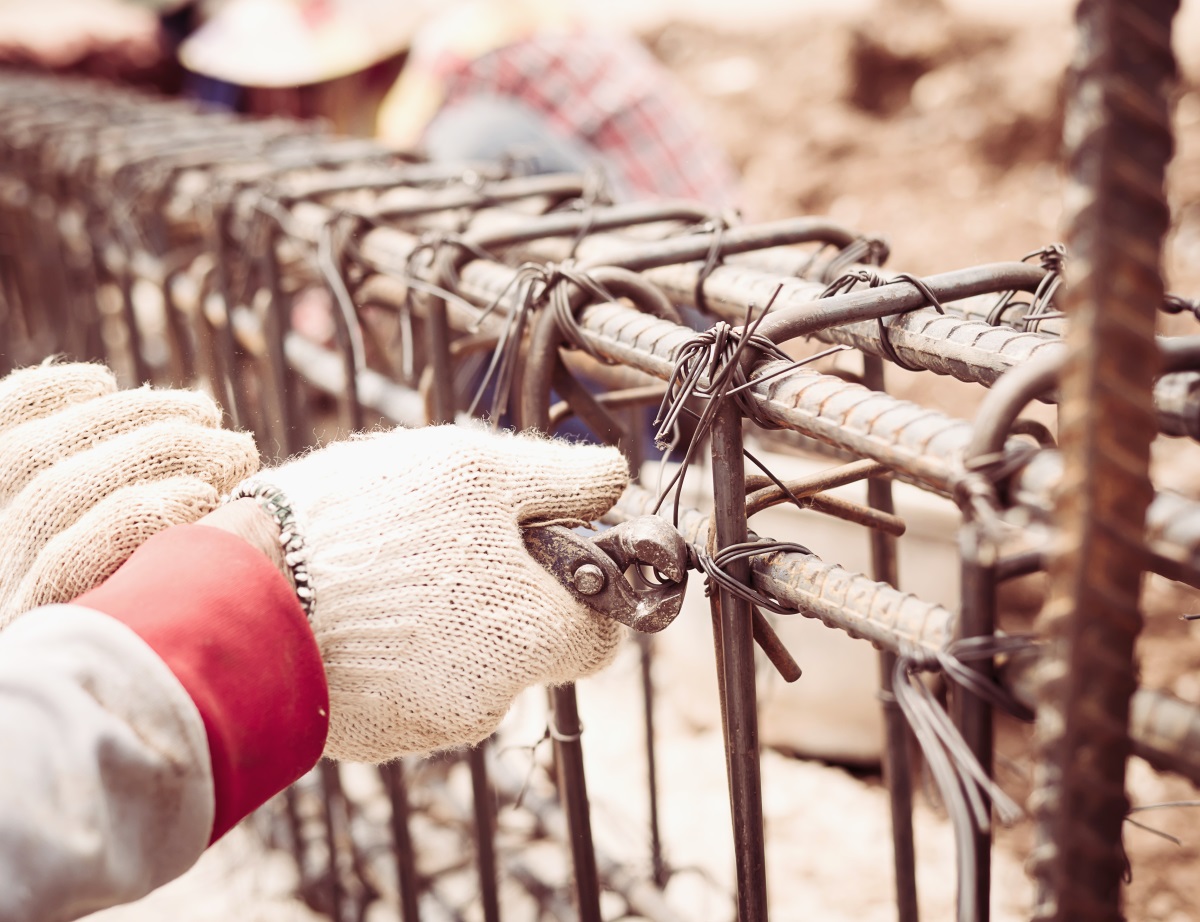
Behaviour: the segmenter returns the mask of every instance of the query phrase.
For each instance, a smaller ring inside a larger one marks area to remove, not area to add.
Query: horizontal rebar
[[[451,326],[471,331],[480,321],[480,306],[499,301],[482,329],[494,335],[514,307],[515,254],[531,254],[542,264],[571,257],[582,270],[616,264],[638,271],[678,306],[701,299],[714,314],[739,325],[752,305],[776,304],[759,331],[780,340],[807,335],[972,383],[992,386],[1011,370],[1062,352],[1062,318],[1043,320],[1035,333],[1020,330],[1021,305],[1014,302],[996,326],[987,321],[1005,290],[1034,291],[1046,276],[1042,268],[1020,262],[969,267],[922,280],[946,302],[946,314],[927,305],[922,289],[908,281],[822,297],[826,282],[787,274],[817,275],[808,255],[739,252],[805,238],[845,248],[855,235],[818,217],[732,228],[694,202],[534,213],[584,191],[577,176],[511,180],[499,167],[413,163],[373,142],[335,141],[312,127],[284,121],[251,121],[103,87],[0,75],[1,148],[5,171],[25,176],[25,190],[6,182],[0,218],[33,216],[40,246],[96,248],[96,268],[126,282],[139,275],[160,286],[219,237],[216,274],[250,273],[251,261],[264,256],[260,236],[264,215],[281,224],[288,286],[321,281],[299,255],[317,244],[335,221],[355,221],[354,256],[395,283],[380,287],[382,300],[404,301],[410,287],[443,285]],[[963,458],[974,430],[970,423],[810,369],[767,363],[755,369],[747,395],[755,422],[806,436],[936,493],[955,496],[964,474]],[[956,634],[957,616],[950,610],[805,553],[775,551],[750,560],[750,579],[757,590],[802,613],[894,653],[943,653]],[[665,381],[693,331],[613,303],[585,307],[577,318],[581,339],[601,358]],[[291,334],[280,336],[288,362],[319,390],[354,393],[360,403],[399,423],[420,424],[426,413],[422,396],[367,368],[349,369],[342,356]],[[1163,693],[1142,689],[1132,699],[1131,730],[1135,751],[1155,765],[1200,781],[1200,708]],[[1146,542],[1157,571],[1200,586],[1200,503],[1160,490],[1147,513]],[[1046,522],[1063,479],[1062,457],[1054,450],[1039,450],[1006,483],[1007,498]],[[1162,433],[1200,437],[1200,374],[1189,371],[1164,375],[1154,393]],[[600,873],[640,916],[673,919],[660,891],[601,858]],[[252,280],[220,279],[227,315],[253,313],[234,300],[256,298]],[[631,486],[609,519],[650,513],[658,497]],[[684,509],[679,522],[688,542],[707,549],[709,517]],[[1009,426],[999,426],[990,446],[1014,462],[1028,455],[1028,443],[1003,437]],[[538,821],[562,841],[566,827],[556,805],[538,804]],[[79,225],[71,234],[42,211],[70,201]],[[90,239],[89,215],[106,212],[112,239]],[[463,260],[451,282],[441,271],[453,245]],[[490,242],[484,255],[455,243],[455,235]],[[1032,704],[1031,688],[1014,671],[1017,696]],[[127,303],[135,364],[140,358],[131,303]],[[841,503],[834,511],[865,521],[865,511]],[[54,293],[53,265],[35,283]],[[875,514],[871,521],[898,531],[901,522]],[[623,225],[651,221],[653,228],[625,233]],[[53,299],[29,298],[28,303],[53,308]]]
[[[777,552],[752,558],[751,569],[755,587],[806,615],[896,653],[904,644],[934,653],[943,649],[953,638],[955,617],[948,609],[824,561],[812,553]],[[658,497],[637,485],[629,486],[605,521],[614,524],[654,512]],[[681,509],[679,527],[686,541],[703,551],[708,545],[709,516],[693,509]]]
[[[1134,753],[1144,759],[1157,770],[1174,772],[1200,785],[1200,705],[1182,700],[1163,690],[1138,688],[1131,697],[1129,731]],[[1033,708],[1037,698],[1036,655],[1020,655],[1005,665],[1001,674],[1002,683],[1026,706]]]
[[[750,389],[763,422],[789,428],[861,457],[870,458],[895,469],[897,476],[949,495],[959,474],[961,454],[970,433],[970,424],[829,376],[799,370]],[[597,305],[584,311],[580,321],[590,343],[603,355],[664,380],[670,374],[676,349],[691,336],[686,329],[634,313],[619,305]],[[1182,498],[1165,495],[1151,507],[1148,536],[1157,559],[1170,562],[1188,582],[1200,582],[1200,507]],[[402,276],[407,273],[409,258],[420,242],[416,236],[386,226],[366,232],[359,246],[365,261],[379,270]],[[486,303],[506,289],[516,270],[477,259],[464,266],[460,289],[479,303]],[[723,285],[742,289],[741,297],[752,298],[761,286],[762,303],[767,302],[766,274],[731,264],[714,270],[705,283],[712,304],[719,302]],[[1051,453],[1042,452],[1037,476],[1019,473],[1014,494],[1035,508],[1045,508],[1061,472]],[[288,232],[301,234],[314,244],[335,213],[325,206],[299,201],[290,208]],[[803,305],[813,310],[813,283],[791,279],[780,296],[780,317],[800,317]],[[1006,346],[990,354],[1031,354],[1050,345],[1037,334],[1010,334],[1002,330],[984,330],[982,336],[1005,339]],[[691,265],[654,268],[646,273],[662,283],[662,274],[686,272],[694,283],[698,269]],[[975,334],[976,325],[928,314],[929,325],[943,324]],[[477,319],[455,306],[450,302],[452,320],[460,329]],[[906,306],[916,295],[899,285],[888,297]],[[970,285],[984,284],[997,271],[985,267],[975,272]],[[1037,268],[1016,263],[1031,286],[1039,277]],[[262,192],[239,195],[253,209]],[[1182,390],[1179,377],[1166,382],[1175,394]],[[1190,407],[1190,390],[1175,403]],[[841,299],[863,298],[873,292],[857,292]],[[802,322],[814,329],[821,327],[811,316]],[[745,272],[757,277],[747,282]]]
[[[1006,325],[992,326],[984,321],[991,308],[989,298],[975,297],[953,301],[949,315],[924,307],[895,316],[889,323],[889,341],[901,359],[912,365],[970,382],[990,385],[1006,370],[1049,348],[1062,348],[1055,330],[1045,327],[1046,332],[1020,332]],[[743,265],[736,262],[718,266],[703,282],[707,304],[728,320],[741,320],[749,304],[765,302],[780,277],[759,267],[750,256]],[[1200,387],[1200,375],[1164,380],[1159,399],[1162,432],[1174,435],[1191,435],[1200,430],[1200,405],[1189,396]],[[694,261],[648,268],[645,274],[678,303],[689,303],[693,297],[700,268]],[[867,353],[887,357],[876,323],[863,321],[818,330],[813,334],[824,341],[847,344]],[[613,235],[592,235],[579,246],[580,260],[603,263],[631,255],[632,243]],[[449,190],[438,193],[427,203],[397,202],[396,215],[446,209],[488,198],[485,192]],[[815,300],[825,285],[801,279],[786,280],[778,302],[780,312],[786,313]],[[219,127],[236,135],[261,131],[258,123],[237,121],[205,114],[206,132]],[[1044,270],[1030,264],[997,264],[1030,289],[1041,279]],[[727,231],[726,250],[736,254],[739,236],[755,229]],[[543,188],[548,192],[563,188],[546,180],[530,182],[532,195]],[[288,198],[305,194],[306,188],[304,182],[286,192]],[[678,248],[697,247],[695,242],[682,237],[673,244]],[[370,210],[385,215],[391,210],[382,203]],[[903,301],[902,294],[889,292],[893,300]],[[198,119],[198,114],[186,109],[182,113]],[[536,253],[539,241],[527,244]]]
[[[960,460],[973,431],[970,423],[832,376],[801,368],[749,389],[763,420],[813,438],[859,457],[870,458],[893,469],[897,477],[944,495],[951,495],[962,470]],[[664,380],[670,378],[676,351],[694,334],[687,328],[633,311],[621,304],[597,304],[583,310],[578,321],[590,345],[604,357]],[[1156,557],[1173,563],[1173,578],[1200,585],[1200,504],[1168,492],[1160,492],[1148,515],[1148,540]],[[1055,451],[1044,451],[1015,477],[1013,494],[1030,507],[1048,514],[1052,494],[1061,478],[1061,463]],[[498,263],[476,259],[462,267],[458,290],[475,304],[487,304],[499,298],[501,307],[517,270]],[[365,234],[361,250],[364,261],[378,271],[404,272],[419,238],[393,228],[380,228]],[[327,211],[321,206],[309,204],[296,207],[297,229],[315,235]],[[461,329],[471,325],[478,316],[475,310],[449,301],[450,320]],[[771,364],[759,368],[762,378],[779,370]],[[1009,451],[1022,451],[1026,443],[1012,440]]]
[[[798,613],[892,652],[916,648],[931,654],[944,650],[957,634],[957,615],[946,608],[825,561],[813,554],[774,552],[751,559],[751,580],[756,589],[797,609]],[[1161,691],[1141,689],[1133,697],[1130,731],[1136,752],[1156,768],[1173,771],[1200,784],[1200,708]],[[629,486],[604,521],[614,524],[654,512],[658,497],[638,485]],[[1034,706],[1035,688],[1029,668],[1033,658],[1027,658],[1004,673],[1004,682],[1023,704]],[[707,546],[710,516],[695,509],[680,509],[679,528],[688,542],[701,549]]]

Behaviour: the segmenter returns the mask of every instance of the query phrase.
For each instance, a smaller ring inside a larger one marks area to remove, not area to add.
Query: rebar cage
[[[233,425],[252,430],[269,459],[303,451],[323,430],[451,422],[473,411],[516,427],[553,431],[573,416],[597,439],[622,445],[637,470],[651,449],[646,407],[659,406],[659,438],[682,470],[703,454],[711,465],[712,512],[689,509],[644,485],[630,487],[607,521],[656,512],[674,519],[709,580],[736,863],[736,916],[744,922],[768,918],[755,683],[755,645],[788,680],[799,671],[760,609],[814,618],[880,649],[899,919],[917,919],[908,735],[917,739],[958,837],[959,919],[988,918],[990,817],[1016,808],[991,781],[993,708],[1039,721],[1039,846],[1033,858],[1040,918],[1118,918],[1124,758],[1130,752],[1200,783],[1200,708],[1133,681],[1138,579],[1148,570],[1200,587],[1200,505],[1150,484],[1144,456],[1155,433],[1200,438],[1200,338],[1154,338],[1155,314],[1188,303],[1165,295],[1157,267],[1166,214],[1160,186],[1171,143],[1163,85],[1170,75],[1170,3],[1137,17],[1138,29],[1116,29],[1129,5],[1085,4],[1080,23],[1109,44],[1135,46],[1159,63],[1105,98],[1071,156],[1085,194],[1067,243],[1026,259],[920,277],[884,270],[884,242],[813,216],[755,226],[689,201],[611,205],[592,176],[524,176],[520,163],[437,163],[286,120],[249,120],[102,85],[15,73],[0,76],[0,372],[54,354],[107,361],[130,383],[208,387]],[[294,854],[304,900],[336,920],[357,919],[380,893],[397,902],[401,918],[680,918],[662,891],[675,870],[659,845],[651,645],[642,638],[648,849],[643,861],[618,860],[593,844],[574,688],[550,690],[551,786],[538,789],[485,745],[421,763],[400,762],[377,769],[391,812],[385,819],[346,793],[338,766],[325,762],[258,818],[269,842]],[[961,510],[961,604],[956,612],[897,589],[893,479],[954,500]],[[751,535],[746,516],[782,501],[854,522],[870,529],[873,574],[853,573],[800,547]],[[990,387],[973,423],[887,395],[883,379],[889,364]],[[1050,565],[1053,590],[1037,637],[996,631],[997,584]],[[783,482],[744,449],[762,435],[793,438],[839,462],[817,476]],[[803,336],[862,354],[862,373],[825,373],[779,348]],[[455,834],[464,859],[417,871],[421,833]],[[1078,65],[1074,92],[1110,84],[1116,63],[1098,58]],[[1059,438],[1019,414],[1035,398],[1060,401]],[[524,859],[536,844],[557,843],[571,862],[549,877]],[[315,298],[333,326],[327,336],[304,331],[297,305]],[[854,480],[868,481],[866,507],[824,493]],[[950,688],[948,706],[934,699],[917,676],[940,671]],[[1089,707],[1080,688],[1099,656],[1107,676]],[[1136,120],[1145,143],[1101,131],[1106,121]]]

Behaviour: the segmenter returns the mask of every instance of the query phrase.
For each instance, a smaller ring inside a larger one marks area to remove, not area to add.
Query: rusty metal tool
[[[549,571],[578,599],[592,609],[640,632],[655,633],[669,625],[680,612],[686,587],[688,564],[687,544],[677,530],[657,516],[644,516],[606,530],[594,538],[583,537],[568,527],[553,525],[528,527],[523,532],[524,541],[530,554]],[[650,568],[661,582],[653,583],[640,574],[640,567]],[[636,568],[633,585],[623,574],[631,568]]]

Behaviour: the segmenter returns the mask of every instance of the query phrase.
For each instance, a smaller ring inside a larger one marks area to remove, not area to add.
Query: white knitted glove
[[[92,364],[49,364],[19,370],[0,380],[0,629],[24,611],[43,604],[68,601],[105,580],[146,538],[171,525],[194,522],[217,505],[219,496],[258,468],[258,457],[252,436],[220,430],[220,412],[210,398],[192,391],[119,390],[109,369]]]
[[[619,639],[618,625],[581,605],[524,550],[521,524],[557,520],[592,522],[616,501],[629,479],[625,462],[617,450],[454,426],[377,433],[334,444],[251,479],[279,487],[290,501],[298,529],[307,542],[307,566],[315,596],[312,622],[329,683],[331,724],[325,754],[340,759],[379,762],[405,755],[478,742],[494,729],[518,693],[533,684],[563,684],[600,669],[611,659]]]

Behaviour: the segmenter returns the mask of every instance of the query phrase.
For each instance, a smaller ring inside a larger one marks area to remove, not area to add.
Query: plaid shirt
[[[726,157],[699,127],[700,121],[669,74],[634,40],[604,34],[559,32],[535,35],[469,60],[446,50],[426,62],[426,71],[442,85],[444,106],[481,95],[518,100],[545,118],[550,129],[593,150],[623,191],[633,196],[682,197],[724,207],[737,204],[737,180]]]

